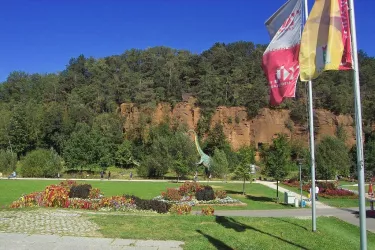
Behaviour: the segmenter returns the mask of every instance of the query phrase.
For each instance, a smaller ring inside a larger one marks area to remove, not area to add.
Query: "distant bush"
[[[61,171],[62,167],[62,159],[54,150],[38,149],[33,151],[32,151],[25,156],[20,162],[21,166],[21,175],[24,177],[56,177],[59,172]]]

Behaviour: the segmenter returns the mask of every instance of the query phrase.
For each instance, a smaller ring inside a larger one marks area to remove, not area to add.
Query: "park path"
[[[215,215],[228,216],[240,216],[263,217],[311,217],[312,213],[311,208],[303,208],[299,209],[295,209],[273,210],[242,210],[226,211],[222,210],[215,211]],[[358,214],[359,209],[358,207],[350,208],[337,208],[326,205],[319,201],[316,201],[316,212],[317,216],[332,216],[336,217],[353,225],[360,226],[360,223]],[[366,226],[367,230],[375,233],[375,218],[367,217],[366,220]],[[276,182],[262,181],[256,181],[256,183],[262,184],[275,190],[277,189]],[[300,194],[298,194],[287,189],[279,186],[279,192],[291,192],[295,197],[300,198]],[[301,197],[305,200],[308,200],[308,198],[304,196]],[[307,202],[307,205],[311,206],[311,202]]]

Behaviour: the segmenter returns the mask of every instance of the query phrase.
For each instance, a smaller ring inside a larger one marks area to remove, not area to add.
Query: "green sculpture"
[[[195,144],[198,152],[200,156],[201,157],[199,162],[195,163],[198,165],[202,164],[205,168],[206,174],[208,177],[210,174],[210,168],[212,164],[212,160],[211,157],[204,153],[200,146],[198,141],[198,137],[195,131],[194,130],[190,130],[187,132],[191,132],[194,133],[195,138]]]

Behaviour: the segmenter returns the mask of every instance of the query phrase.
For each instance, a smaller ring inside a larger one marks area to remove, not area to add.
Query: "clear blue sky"
[[[264,0],[260,1],[252,0],[152,0],[106,0],[3,0],[0,9],[0,81],[4,81],[11,71],[20,70],[30,73],[48,73],[60,71],[64,69],[70,58],[83,54],[97,58],[122,53],[127,49],[136,48],[143,49],[154,46],[163,45],[178,49],[186,49],[196,53],[206,50],[216,42],[223,42],[227,43],[242,40],[258,43],[269,43],[269,38],[263,22],[287,0]],[[375,0],[355,0],[357,23],[357,32],[359,48],[364,50],[371,56],[375,56],[374,40],[375,36],[374,22],[370,21],[374,17]],[[310,7],[314,2],[310,0]]]

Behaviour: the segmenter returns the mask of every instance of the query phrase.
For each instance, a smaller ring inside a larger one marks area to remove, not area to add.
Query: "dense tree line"
[[[255,116],[261,108],[268,107],[268,87],[261,68],[261,58],[266,45],[256,45],[250,42],[241,41],[227,44],[217,43],[199,55],[185,50],[178,50],[165,47],[155,47],[142,50],[134,49],[128,50],[121,54],[98,59],[81,55],[71,59],[65,69],[56,74],[29,74],[25,72],[12,72],[0,86],[0,149],[2,155],[9,151],[20,159],[36,149],[52,150],[64,159],[66,167],[70,169],[83,169],[89,167],[106,167],[112,165],[123,167],[139,166],[139,172],[147,176],[162,176],[168,171],[174,171],[177,176],[182,176],[196,167],[190,164],[192,148],[188,145],[183,126],[173,128],[169,126],[151,127],[149,119],[145,116],[141,121],[145,125],[134,131],[123,132],[123,119],[117,114],[120,103],[131,102],[141,106],[153,107],[160,102],[167,102],[173,105],[182,100],[182,93],[190,93],[196,97],[204,113],[198,125],[199,135],[205,134],[208,138],[201,144],[206,153],[216,156],[215,160],[227,166],[230,172],[234,170],[240,162],[238,155],[232,151],[226,141],[219,124],[210,130],[208,126],[212,112],[218,105],[235,106],[245,106],[250,117]],[[324,108],[339,114],[353,114],[353,88],[351,72],[326,72],[314,82],[314,104],[316,108]],[[374,105],[375,95],[375,59],[360,51],[359,56],[363,111],[368,141],[375,141],[371,135],[371,125],[375,119]],[[290,108],[293,122],[302,123],[306,122],[306,89],[304,83],[298,83],[296,98],[287,101],[279,107],[270,108]],[[174,145],[175,140],[186,143],[184,147],[180,144]],[[372,152],[372,143],[367,146],[367,152]],[[11,156],[7,156],[10,162],[14,161]],[[217,172],[226,173],[223,169]]]

